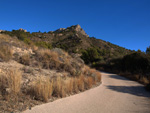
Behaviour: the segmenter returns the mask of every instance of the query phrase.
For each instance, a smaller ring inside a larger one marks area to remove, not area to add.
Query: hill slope
[[[36,105],[41,104],[44,102],[49,102],[59,98],[67,96],[81,92],[100,84],[101,80],[101,73],[85,65],[83,60],[75,54],[70,55],[61,49],[57,48],[49,49],[43,48],[39,48],[32,43],[29,39],[24,36],[29,35],[31,36],[31,34],[23,32],[19,32],[17,37],[15,36],[9,36],[5,34],[0,34],[0,106],[0,112],[20,112],[28,108],[30,108]]]
[[[89,63],[91,64],[97,62],[105,62],[108,60],[115,58],[122,57],[127,54],[131,52],[131,51],[119,46],[113,44],[109,42],[104,41],[100,39],[97,39],[93,37],[89,37],[81,27],[80,25],[76,25],[69,27],[65,28],[61,28],[55,31],[51,31],[47,33],[36,32],[32,33],[22,31],[18,30],[13,30],[12,32],[8,32],[8,31],[2,33],[8,34],[12,36],[17,36],[19,39],[24,41],[29,44],[34,44],[41,47],[49,48],[49,49],[57,47],[57,48],[61,48],[70,53],[78,53],[82,55],[83,56],[82,58],[86,61],[84,62]],[[94,56],[94,58],[89,57],[91,56]],[[90,54],[92,55],[89,55]]]

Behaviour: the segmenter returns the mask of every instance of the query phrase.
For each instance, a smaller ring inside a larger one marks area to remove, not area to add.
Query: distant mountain
[[[38,45],[42,42],[46,43],[51,44],[52,47],[56,47],[61,48],[70,53],[81,53],[84,51],[82,50],[87,50],[91,48],[96,50],[98,54],[101,58],[101,60],[105,60],[104,61],[112,58],[116,58],[121,57],[131,52],[130,50],[124,48],[106,41],[99,39],[94,38],[96,37],[89,37],[86,33],[81,27],[80,25],[73,25],[73,26],[65,28],[61,28],[55,31],[51,31],[47,33],[40,33],[38,32],[32,33],[32,37],[29,38]],[[90,62],[89,60],[88,62]]]

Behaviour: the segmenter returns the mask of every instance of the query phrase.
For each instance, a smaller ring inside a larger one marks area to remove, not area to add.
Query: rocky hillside
[[[93,37],[89,37],[86,33],[81,27],[80,25],[76,25],[69,27],[65,28],[61,28],[55,31],[49,31],[48,33],[44,32],[45,33],[38,32],[28,33],[30,32],[25,32],[22,30],[14,30],[10,32],[8,30],[1,33],[8,34],[11,36],[15,36],[19,39],[23,41],[29,45],[35,45],[39,47],[42,47],[50,49],[55,48],[60,48],[70,53],[76,53],[80,54],[85,62],[85,63],[90,64],[101,63],[105,63],[109,60],[116,58],[122,57],[127,54],[131,52],[131,51],[119,46],[113,44],[109,42],[104,41],[100,39],[97,39]],[[93,58],[89,57],[92,56]]]
[[[41,104],[44,102],[50,102],[55,100],[55,99],[64,97],[81,92],[100,84],[101,82],[101,76],[100,72],[90,68],[84,64],[84,61],[80,58],[78,54],[72,54],[70,55],[66,52],[59,48],[48,49],[39,47],[34,44],[27,38],[24,37],[27,33],[21,30],[19,35],[15,36],[11,36],[4,34],[0,34],[0,106],[0,112],[19,112],[32,107],[36,105]],[[30,36],[32,34],[27,34]]]

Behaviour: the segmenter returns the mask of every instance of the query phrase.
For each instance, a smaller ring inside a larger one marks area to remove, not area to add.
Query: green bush
[[[47,48],[48,49],[52,49],[52,45],[49,43],[42,41],[38,41],[40,42],[36,42],[35,45],[39,47]]]
[[[11,36],[15,36],[20,40],[24,42],[29,45],[33,43],[32,42],[28,37],[32,37],[33,35],[28,32],[26,32],[18,30],[12,30],[11,32],[9,31],[5,31],[2,33],[7,34]]]
[[[147,58],[145,54],[141,53],[136,53],[138,52],[128,55],[124,56],[124,58],[122,60],[122,67],[123,71],[126,71],[140,73],[146,73],[144,72],[148,71],[149,67],[150,67],[150,63],[148,58]]]
[[[86,49],[88,50],[81,50],[82,56],[80,57],[84,60],[86,64],[96,62],[102,60],[103,60],[103,58],[102,54],[103,54],[101,50],[97,48],[93,48],[95,47],[91,48]]]

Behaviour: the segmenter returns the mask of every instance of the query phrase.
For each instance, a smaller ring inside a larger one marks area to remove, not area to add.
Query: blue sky
[[[89,36],[93,36],[100,39],[107,41],[132,50],[136,50],[140,49],[145,52],[146,47],[150,46],[150,0],[73,0],[75,1],[69,0],[12,0],[0,0],[0,29],[7,30],[17,29],[21,28],[26,29],[31,32],[40,31],[44,32],[53,31],[59,28],[65,28],[72,25],[80,24],[81,26],[86,32]]]

